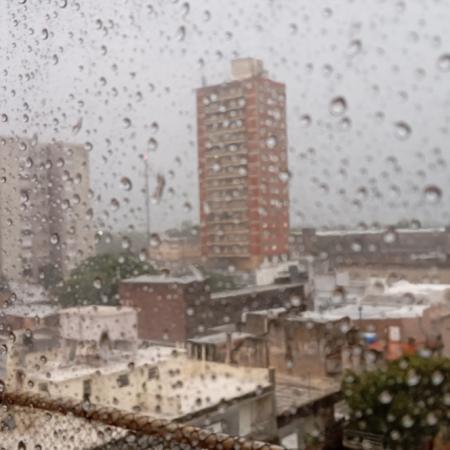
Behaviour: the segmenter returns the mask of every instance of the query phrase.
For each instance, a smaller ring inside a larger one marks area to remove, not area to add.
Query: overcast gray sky
[[[287,85],[291,212],[291,224],[326,227],[377,222],[388,224],[404,219],[421,221],[425,226],[449,223],[449,150],[450,54],[450,4],[443,0],[390,1],[386,0],[247,0],[243,1],[199,0],[188,2],[168,0],[4,0],[0,10],[2,68],[0,114],[7,114],[8,122],[0,122],[0,134],[39,135],[41,140],[57,139],[91,144],[91,182],[97,198],[96,215],[101,228],[143,228],[143,165],[140,156],[147,151],[150,137],[158,141],[157,149],[150,152],[153,189],[156,173],[163,172],[168,183],[160,203],[152,206],[152,229],[162,230],[188,219],[198,222],[198,202],[195,103],[194,89],[203,82],[216,83],[229,79],[229,64],[232,57],[252,56],[262,59],[271,77]],[[339,95],[346,99],[347,108],[340,116],[330,113],[330,101]],[[121,186],[122,176],[132,180],[132,190],[126,191]],[[118,211],[108,207],[113,198],[121,202]]]

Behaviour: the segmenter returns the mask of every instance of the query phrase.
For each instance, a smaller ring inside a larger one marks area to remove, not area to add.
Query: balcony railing
[[[107,449],[127,448],[131,450],[157,448],[209,449],[232,450],[236,449],[247,450],[283,450],[280,446],[215,432],[180,423],[154,418],[141,414],[125,412],[114,408],[107,408],[96,406],[87,402],[81,403],[66,399],[56,399],[28,393],[17,393],[3,392],[0,396],[0,404],[15,423],[14,414],[36,419],[36,414],[42,413],[49,428],[44,434],[44,442],[39,442],[40,448],[69,448],[77,447],[76,439],[82,440],[89,436],[96,442],[91,442],[88,448]],[[15,448],[24,448],[27,432],[19,431],[15,426],[1,430],[1,444],[11,445]],[[30,420],[29,426],[39,426],[36,420]],[[118,446],[114,442],[126,444],[126,447]],[[11,442],[17,438],[17,442]]]

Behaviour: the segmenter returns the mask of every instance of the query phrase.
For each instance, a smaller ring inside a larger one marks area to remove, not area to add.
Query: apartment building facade
[[[212,261],[245,269],[253,269],[260,266],[263,261],[281,258],[288,253],[289,210],[285,85],[269,79],[261,61],[250,58],[232,60],[232,81],[212,86],[203,87],[197,90],[197,109],[201,237],[202,255]]]
[[[36,138],[29,139],[15,138],[0,138],[0,152],[2,157],[0,163],[0,240],[2,251],[0,257],[0,272],[6,279],[18,281],[25,279],[36,281],[44,275],[43,272],[50,264],[64,276],[83,259],[91,255],[94,250],[94,235],[91,225],[92,212],[89,193],[89,161],[87,151],[83,146],[61,143],[39,143]]]

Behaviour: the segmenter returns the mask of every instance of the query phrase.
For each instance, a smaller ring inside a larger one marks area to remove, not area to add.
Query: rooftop
[[[200,344],[222,344],[226,343],[227,339],[227,335],[229,335],[233,341],[243,339],[247,337],[253,336],[252,334],[243,332],[234,332],[228,333],[224,332],[215,333],[203,336],[196,337],[189,339],[189,342]]]
[[[317,230],[316,233],[317,236],[327,236],[338,235],[340,236],[351,235],[382,234],[386,233],[387,229],[368,229],[366,230]],[[402,228],[396,228],[394,232],[402,234],[413,233],[443,233],[447,230],[443,227],[439,228]]]
[[[8,307],[1,310],[2,314],[6,316],[11,316],[27,318],[29,317],[34,318],[43,318],[57,314],[59,309],[57,305],[46,304],[32,303],[30,304],[14,304]]]
[[[60,360],[56,361],[48,361],[45,372],[39,371],[28,374],[31,378],[44,381],[59,382],[76,378],[83,378],[95,374],[111,374],[129,371],[129,363],[132,362],[135,367],[141,367],[145,365],[154,365],[173,357],[174,348],[162,346],[149,346],[148,348],[144,348],[134,351],[111,351],[110,357],[100,365],[93,365],[84,363],[74,363]],[[50,378],[47,377],[47,373],[51,374]],[[182,350],[177,350],[178,353],[183,352]]]
[[[114,315],[120,315],[124,313],[137,311],[134,308],[125,306],[117,306],[95,305],[90,305],[88,306],[84,306],[68,308],[63,309],[59,311],[60,314],[87,315],[101,315],[105,316]]]
[[[268,285],[260,286],[251,286],[240,289],[238,289],[213,293],[211,295],[211,299],[214,300],[236,296],[255,294],[257,293],[275,291],[297,287],[304,286],[305,283],[301,282],[295,282],[297,283],[277,284]]]
[[[158,275],[141,275],[139,276],[122,280],[122,283],[144,283],[154,284],[158,283],[163,284],[189,284],[195,282],[203,281],[205,279],[196,275],[182,276]]]
[[[328,309],[323,312],[307,311],[302,314],[302,317],[312,320],[322,320],[335,320],[347,317],[353,320],[358,320],[361,318],[364,320],[370,319],[415,318],[422,317],[423,313],[430,305],[404,305],[398,306],[376,305],[366,305],[349,304],[335,309]]]
[[[340,389],[339,383],[332,380],[317,378],[302,378],[280,375],[277,379],[276,387],[275,391],[278,416],[295,413],[297,409],[307,406],[325,397],[338,393]]]
[[[414,284],[404,280],[401,280],[390,286],[386,287],[384,293],[389,294],[403,294],[407,293],[418,294],[423,294],[425,295],[434,292],[440,292],[450,290],[450,284]]]

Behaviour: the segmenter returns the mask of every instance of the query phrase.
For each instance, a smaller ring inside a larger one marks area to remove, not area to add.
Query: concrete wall
[[[120,307],[96,306],[87,306],[89,307],[72,308],[60,311],[60,334],[63,339],[83,341],[93,340],[99,342],[102,336],[105,332],[110,340],[118,340],[137,341],[137,312],[134,308]]]

